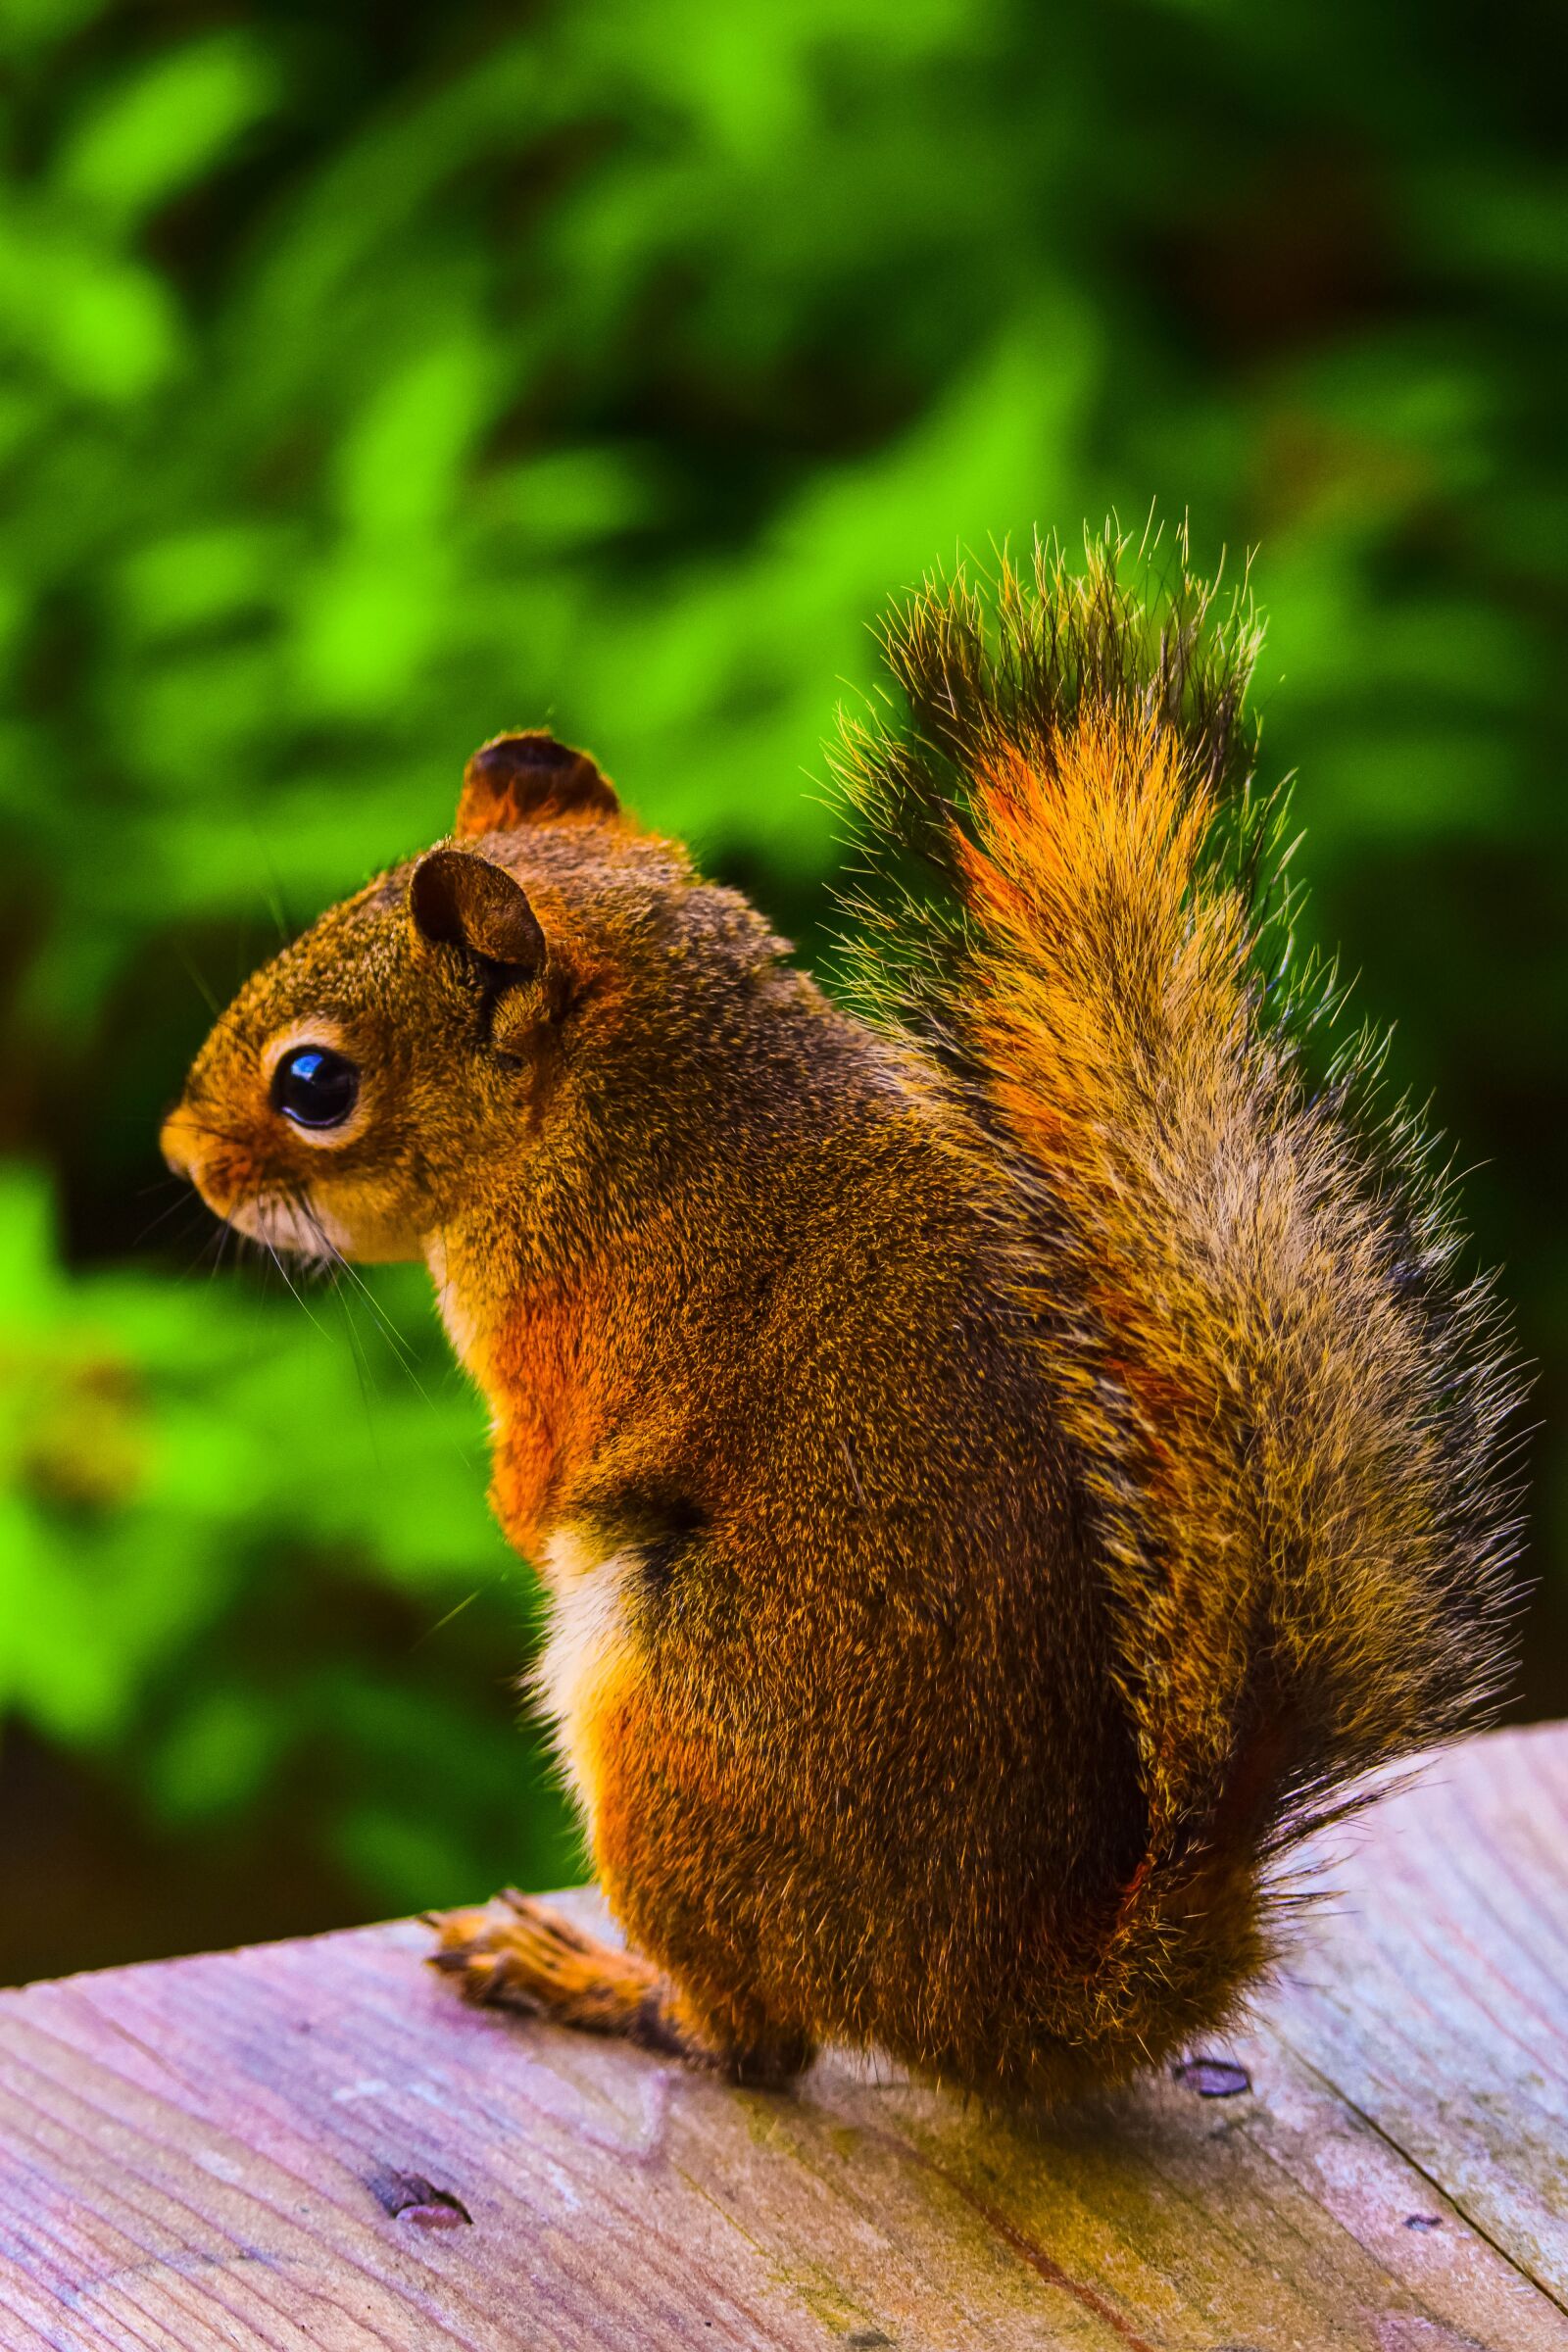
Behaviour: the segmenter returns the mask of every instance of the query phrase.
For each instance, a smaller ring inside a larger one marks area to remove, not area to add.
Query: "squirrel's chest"
[[[558,1753],[592,1833],[606,1738],[638,1668],[630,1619],[633,1590],[643,1565],[636,1545],[601,1550],[581,1532],[567,1527],[553,1534],[544,1545],[543,1564],[550,1595],[549,1629],[543,1651],[530,1682],[533,1691],[551,1721]]]
[[[426,1245],[426,1264],[434,1290],[437,1306],[454,1351],[460,1361],[475,1380],[480,1378],[479,1337],[477,1319],[464,1298],[450,1264],[447,1247],[443,1237],[430,1237]]]

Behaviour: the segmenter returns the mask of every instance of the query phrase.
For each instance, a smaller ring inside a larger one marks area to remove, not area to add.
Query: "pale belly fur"
[[[564,1527],[547,1541],[541,1565],[550,1598],[549,1630],[541,1657],[529,1679],[529,1688],[550,1722],[556,1752],[582,1811],[591,1842],[595,1824],[597,1767],[596,1721],[632,1659],[627,1631],[628,1585],[640,1571],[642,1558],[634,1546],[599,1553],[581,1531]]]

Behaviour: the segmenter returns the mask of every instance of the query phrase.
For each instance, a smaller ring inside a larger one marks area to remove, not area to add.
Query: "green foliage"
[[[303,1749],[318,1795],[318,1836],[346,1849],[372,1893],[403,1908],[441,1897],[464,1863],[480,1876],[570,1867],[572,1839],[534,1758],[511,1751],[510,1725],[485,1725],[484,1692],[469,1711],[419,1673],[414,1634],[404,1658],[375,1672],[334,1633],[333,1589],[370,1580],[417,1603],[428,1631],[509,1577],[507,1554],[485,1513],[483,1441],[471,1400],[446,1376],[417,1284],[384,1286],[322,1315],[309,1298],[264,1303],[240,1289],[110,1272],[66,1279],[56,1263],[45,1184],[15,1169],[0,1188],[0,1710],[19,1710],[44,1735],[134,1771],[149,1809],[167,1825],[193,1827],[266,1804],[299,1777]],[[532,1612],[516,1593],[501,1618],[521,1655]]]
[[[444,827],[464,754],[501,725],[544,722],[590,745],[649,819],[686,835],[813,947],[839,850],[820,777],[835,700],[874,684],[873,617],[931,563],[1047,527],[1188,513],[1200,569],[1258,544],[1264,771],[1297,766],[1317,934],[1344,937],[1367,1014],[1400,1016],[1399,1067],[1489,1167],[1470,1193],[1489,1254],[1506,1256],[1552,1401],[1563,1376],[1568,1272],[1543,1132],[1563,1089],[1555,652],[1568,564],[1562,207],[1551,79],[1523,12],[1490,19],[1484,50],[1457,9],[1298,0],[1261,12],[1147,0],[1042,12],[1014,0],[793,0],[423,11],[0,0],[7,80],[0,214],[0,444],[9,522],[0,547],[0,814],[9,926],[4,1150],[32,1172],[5,1193],[0,1685],[7,1707],[126,1786],[170,1837],[240,1825],[292,1789],[301,1845],[340,1856],[367,1904],[460,1896],[564,1866],[561,1810],[497,1692],[525,1648],[526,1592],[482,1516],[482,1442],[414,1277],[360,1294],[297,1305],[234,1275],[192,1285],[156,1215],[156,1120],[206,1022],[185,968],[226,990],[271,935]],[[1550,1573],[1568,1500],[1555,1459],[1541,1494]],[[51,1256],[44,1177],[64,1218],[65,1262]]]

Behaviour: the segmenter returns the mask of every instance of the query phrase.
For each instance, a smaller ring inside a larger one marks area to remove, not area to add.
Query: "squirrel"
[[[983,587],[934,574],[884,627],[896,694],[846,726],[836,769],[863,856],[844,988],[824,993],[742,895],[701,879],[683,848],[638,825],[593,759],[535,729],[497,736],[467,761],[453,834],[335,906],[250,981],[212,1031],[161,1138],[168,1162],[241,1233],[310,1260],[424,1260],[454,1348],[492,1415],[494,1509],[547,1590],[550,1625],[535,1681],[623,1949],[588,1936],[532,1897],[435,1916],[435,1961],[469,1996],[766,2083],[787,2082],[827,2042],[866,2047],[983,2099],[1046,2105],[1163,2063],[1229,2019],[1280,1950],[1299,1840],[1365,1798],[1365,1774],[1471,1725],[1503,1687],[1517,1502],[1503,1476],[1517,1376],[1492,1284],[1461,1275],[1451,1199],[1416,1121],[1379,1108],[1376,1045],[1355,1041],[1318,1069],[1308,1032],[1340,998],[1332,971],[1292,961],[1281,793],[1262,790],[1247,693],[1260,639],[1250,607],[1188,573],[1152,586],[1108,536],[1074,569],[1052,548]]]

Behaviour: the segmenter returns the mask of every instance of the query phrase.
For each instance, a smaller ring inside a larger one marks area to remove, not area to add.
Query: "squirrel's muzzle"
[[[188,1115],[182,1103],[167,1116],[160,1131],[160,1150],[167,1165],[172,1174],[184,1181],[194,1183],[195,1179],[190,1147],[192,1140]]]

